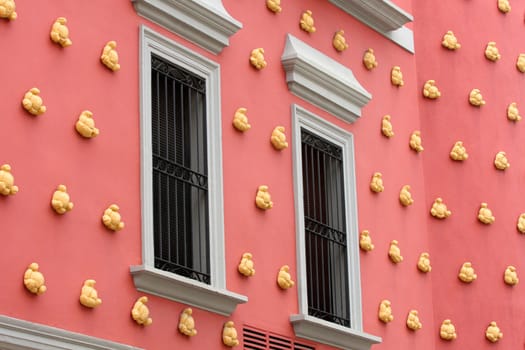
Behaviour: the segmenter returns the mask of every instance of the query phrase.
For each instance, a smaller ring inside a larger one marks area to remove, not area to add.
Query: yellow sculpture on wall
[[[417,310],[410,310],[410,311],[407,317],[406,324],[408,328],[414,331],[416,331],[422,328],[422,324],[419,319]]]
[[[3,196],[13,195],[17,193],[19,189],[18,186],[14,185],[14,177],[11,172],[11,166],[8,164],[3,164],[0,168],[0,194],[5,195]]]
[[[472,89],[470,93],[469,94],[469,103],[474,106],[479,107],[480,107],[486,104],[486,102],[487,101],[483,100],[483,97],[479,89]]]
[[[456,161],[462,161],[468,159],[468,155],[462,141],[457,141],[453,147],[450,153],[450,158]]]
[[[503,171],[510,167],[510,164],[506,156],[506,153],[503,151],[501,151],[496,154],[494,162],[495,167],[499,170],[501,170]]]
[[[450,216],[452,213],[447,207],[446,205],[441,198],[437,197],[432,206],[430,211],[432,216],[433,216],[439,219],[444,219]]]
[[[15,20],[17,17],[17,13],[15,12],[16,6],[15,1],[13,0],[0,0],[0,18],[5,18],[11,20]]]
[[[525,233],[525,213],[520,214],[520,215],[518,219],[517,228],[520,233]]]
[[[252,254],[248,252],[247,252],[242,255],[242,256],[241,260],[238,266],[238,271],[242,274],[247,277],[251,277],[255,274],[254,263],[252,259]]]
[[[372,48],[368,48],[365,52],[363,58],[363,63],[365,66],[367,70],[371,70],[377,67],[378,65],[378,63],[375,56],[374,51]]]
[[[23,106],[26,111],[33,115],[40,115],[46,112],[46,106],[43,105],[43,99],[39,96],[40,92],[39,88],[34,87],[25,93],[22,103]]]
[[[410,190],[410,185],[404,185],[401,190],[399,196],[399,200],[403,206],[409,206],[409,205],[413,204],[414,201],[411,195]]]
[[[311,10],[306,10],[308,11],[303,12],[301,16],[300,25],[301,29],[309,33],[313,33],[317,30],[316,29],[314,25],[314,21]]]
[[[263,69],[267,66],[267,62],[265,60],[264,54],[265,52],[263,48],[256,48],[251,51],[250,58],[249,60],[251,65],[255,68],[259,70]]]
[[[273,202],[271,201],[271,197],[269,192],[268,191],[268,186],[264,185],[262,185],[258,187],[258,191],[256,197],[256,206],[261,209],[265,210],[270,209],[273,207]]]
[[[518,284],[519,280],[519,279],[517,275],[516,267],[511,265],[510,265],[505,269],[504,276],[504,282],[508,285],[514,286],[514,285]]]
[[[389,252],[388,254],[390,258],[391,261],[397,264],[403,261],[403,257],[401,254],[400,249],[398,245],[398,241],[396,240],[392,240],[390,244]]]
[[[390,138],[394,136],[393,127],[391,121],[391,117],[390,115],[386,115],[382,118],[381,129],[382,133],[385,137]]]
[[[485,51],[485,57],[489,60],[494,62],[500,59],[502,57],[501,56],[495,42],[493,41],[492,41],[488,43],[486,48]]]
[[[69,194],[68,195],[66,186],[61,184],[57,188],[57,189],[54,193],[51,201],[51,205],[55,211],[59,214],[63,214],[73,209],[74,204],[71,202]]]
[[[223,344],[229,347],[234,347],[240,344],[239,343],[237,332],[235,328],[234,323],[233,321],[229,321],[224,324],[223,328],[222,335]]]
[[[248,121],[247,114],[246,116],[247,110],[247,109],[243,107],[239,107],[236,111],[234,115],[233,122],[232,122],[234,127],[238,130],[242,132],[249,130],[251,126]]]
[[[453,340],[457,338],[457,334],[455,328],[450,319],[447,319],[442,322],[442,324],[440,328],[440,337],[445,340]]]
[[[291,278],[291,276],[289,272],[289,266],[287,265],[283,265],[280,269],[278,273],[277,282],[280,288],[283,289],[288,289],[294,286],[294,282]]]
[[[67,47],[73,44],[69,37],[69,30],[66,25],[67,19],[63,17],[58,17],[55,21],[52,26],[50,34],[50,37],[52,41],[58,44],[62,47]]]
[[[280,5],[280,0],[267,0],[266,3],[267,8],[273,12],[276,13],[278,13],[282,11],[282,9]]]
[[[116,50],[117,45],[115,41],[109,41],[104,47],[100,58],[102,63],[108,68],[114,72],[119,70],[120,68],[118,52]]]
[[[423,88],[423,95],[425,98],[432,99],[438,99],[441,95],[441,93],[436,85],[436,84],[435,80],[427,80],[424,85]]]
[[[185,308],[181,314],[180,315],[178,328],[181,333],[190,337],[194,336],[197,334],[197,330],[195,328],[195,323],[194,319],[192,315],[192,309],[190,308]]]
[[[143,297],[138,298],[133,307],[131,311],[131,315],[133,319],[136,323],[140,325],[147,326],[151,325],[153,321],[151,317],[150,318],[150,313],[149,309],[146,305],[149,299],[145,296],[141,296]]]
[[[273,129],[271,136],[271,142],[274,148],[278,150],[282,150],[288,147],[288,144],[286,140],[285,129],[283,126],[278,126]]]
[[[509,0],[498,0],[498,9],[503,13],[507,13],[511,11],[511,8]]]
[[[374,245],[372,242],[372,240],[368,230],[362,230],[360,234],[360,239],[359,244],[360,242],[360,248],[364,251],[370,251],[374,249]]]
[[[495,222],[495,218],[492,213],[492,212],[488,207],[487,203],[481,203],[481,204],[478,215],[478,220],[483,223],[488,225],[493,223]]]
[[[522,73],[525,73],[525,55],[524,53],[520,53],[517,60],[516,65],[517,69]]]
[[[519,111],[517,107],[517,103],[515,102],[513,102],[509,104],[507,108],[507,118],[512,121],[519,121],[521,120],[521,116],[519,115]]]
[[[40,295],[46,292],[47,288],[45,285],[45,279],[43,275],[39,270],[39,264],[34,262],[30,264],[24,274],[24,284],[27,290],[34,294]]]
[[[458,275],[458,278],[462,281],[466,283],[470,283],[477,279],[477,276],[471,263],[469,262],[465,262],[462,266]]]
[[[75,128],[78,133],[85,138],[91,138],[95,137],[99,135],[99,130],[95,126],[95,122],[93,118],[93,114],[90,110],[85,110],[81,112],[75,126]]]
[[[424,252],[422,253],[421,253],[417,264],[417,268],[422,272],[427,273],[431,271],[430,257],[428,252]]]
[[[111,204],[104,212],[102,217],[102,221],[105,227],[113,231],[118,231],[124,228],[125,224],[122,220],[119,211],[119,207],[115,204]]]
[[[485,334],[486,338],[491,342],[494,343],[500,340],[503,336],[503,334],[495,321],[492,321],[487,328]]]
[[[411,135],[409,142],[409,147],[418,153],[422,152],[424,149],[422,145],[422,143],[421,134],[419,130],[415,130]]]
[[[457,50],[457,49],[461,48],[461,46],[453,32],[450,30],[443,36],[442,45],[442,46],[450,50]]]
[[[400,87],[404,85],[403,75],[399,66],[394,66],[391,71],[391,81],[392,85]]]
[[[90,308],[94,308],[100,305],[102,301],[98,296],[98,292],[94,287],[97,281],[90,279],[84,281],[84,285],[83,285],[79,299],[80,303],[84,306]]]
[[[344,30],[338,30],[334,35],[332,42],[333,46],[337,51],[341,52],[345,51],[348,47],[344,34]]]
[[[394,317],[392,313],[391,303],[390,301],[385,299],[381,301],[379,306],[378,317],[382,322],[387,323],[393,321]]]
[[[370,189],[374,192],[379,193],[383,191],[384,189],[383,181],[382,178],[382,174],[379,172],[375,172],[372,177],[370,184]]]

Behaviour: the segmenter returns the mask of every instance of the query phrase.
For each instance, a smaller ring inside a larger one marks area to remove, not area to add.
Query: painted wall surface
[[[276,14],[267,10],[264,1],[222,0],[227,11],[244,25],[220,55],[214,55],[138,16],[129,0],[77,2],[56,0],[47,2],[17,1],[18,20],[0,20],[0,59],[2,63],[0,164],[9,163],[20,191],[14,196],[0,198],[0,219],[2,236],[0,314],[150,349],[189,347],[193,349],[220,349],[222,324],[231,318],[240,334],[244,324],[294,338],[288,315],[298,313],[297,289],[281,291],[275,281],[279,266],[290,264],[293,278],[297,272],[292,164],[292,150],[274,151],[268,139],[277,124],[286,127],[288,142],[292,145],[290,105],[295,103],[354,134],[360,231],[368,228],[376,248],[368,253],[360,252],[364,331],[384,338],[374,349],[490,348],[483,331],[495,319],[505,335],[500,344],[504,349],[518,349],[523,342],[523,287],[503,284],[503,271],[508,264],[521,270],[522,240],[515,227],[518,215],[525,209],[518,190],[523,184],[524,164],[519,164],[525,147],[520,141],[522,125],[506,120],[506,106],[511,102],[524,102],[519,90],[525,78],[514,66],[520,49],[517,38],[523,30],[524,5],[515,3],[510,14],[499,13],[495,4],[436,2],[431,4],[395,2],[415,16],[416,55],[412,55],[326,1],[282,1],[283,12]],[[149,295],[149,305],[154,324],[147,328],[138,327],[128,315],[134,302],[142,294],[135,289],[128,266],[141,264],[139,65],[139,25],[145,25],[221,64],[221,86],[227,288],[250,298],[228,318],[193,308],[198,335],[190,339],[177,332],[178,318],[185,305]],[[373,96],[356,123],[348,124],[288,92],[280,59],[288,32],[352,70],[356,78]],[[33,260],[39,263],[49,290],[41,296],[30,295],[22,284],[23,272]],[[73,128],[80,111],[91,109],[101,134],[93,140],[82,139]],[[19,105],[25,91],[38,86],[48,111],[42,116],[30,116]],[[58,184],[65,184],[76,207],[62,217],[54,213],[48,202]],[[67,18],[73,46],[64,49],[49,41],[50,26],[59,15]],[[84,279],[94,279],[103,304],[94,310],[83,308],[77,301]],[[110,203],[117,203],[127,227],[116,233],[108,232],[99,221],[103,211]],[[99,62],[100,52],[108,40],[116,40],[122,70],[111,72]],[[258,185],[268,184],[275,208],[262,212],[253,203]],[[237,272],[237,265],[244,251],[253,253],[257,275],[247,279]],[[429,215],[430,204],[441,195],[454,214],[440,222]],[[233,114],[238,107],[247,107],[251,130],[241,134],[232,127]],[[459,339],[448,344],[438,338],[440,323],[450,317],[456,326]],[[448,159],[448,153],[456,139],[465,141],[470,158],[461,164]],[[435,102],[422,99],[421,88],[427,79],[435,79],[444,96]],[[472,261],[479,278],[469,286],[456,279],[462,262]],[[448,29],[454,30],[463,47],[455,53],[440,47],[442,36]],[[263,47],[268,65],[262,72],[252,68],[248,60],[252,48]],[[376,316],[381,299],[391,300],[395,319],[385,326]],[[489,227],[475,220],[481,202],[487,202],[498,220]],[[301,30],[298,23],[303,10],[312,10],[317,31],[311,35]],[[512,165],[506,172],[496,171],[491,162],[499,150],[506,151]],[[496,40],[503,58],[494,64],[483,57],[485,44]],[[424,328],[414,333],[405,327],[406,316],[411,309],[417,309]],[[340,54],[331,46],[334,32],[343,28],[350,48]],[[471,107],[466,99],[471,88],[480,88],[488,104],[480,108]],[[415,130],[421,130],[425,150],[419,155],[408,147],[409,136]],[[415,268],[419,256],[424,250],[431,254],[432,272],[424,275]],[[365,49],[373,48],[380,66],[370,72],[361,64]],[[373,172],[382,172],[386,190],[376,195],[368,187]],[[394,265],[388,258],[389,243],[398,239],[404,261]],[[397,199],[402,185],[410,185],[415,204],[404,208]],[[381,134],[381,118],[390,113],[396,136],[388,139]],[[399,88],[390,84],[390,70],[396,65],[402,68],[405,85]],[[332,348],[317,344],[317,350]]]

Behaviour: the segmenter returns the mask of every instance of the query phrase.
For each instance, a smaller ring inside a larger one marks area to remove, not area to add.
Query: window
[[[299,313],[290,317],[296,336],[347,349],[369,349],[372,344],[381,342],[381,338],[362,332],[360,276],[357,225],[357,201],[356,201],[352,135],[346,131],[333,125],[294,104],[292,108],[293,122],[295,198],[297,237]]]
[[[247,302],[247,297],[225,290],[225,272],[222,180],[220,93],[220,69],[219,65],[142,26],[141,31],[141,136],[142,242],[142,264],[130,268],[137,289],[224,315],[231,315],[237,304]]]
[[[151,117],[153,178],[154,252],[156,268],[210,284],[208,198],[206,134],[206,84],[205,80],[155,55],[151,55],[151,77],[152,105]]]
[[[303,199],[306,270],[308,303],[308,314],[312,316],[345,326],[350,328],[347,251],[347,239],[345,217],[343,155],[342,148],[318,136],[304,128],[300,128],[303,181]]]

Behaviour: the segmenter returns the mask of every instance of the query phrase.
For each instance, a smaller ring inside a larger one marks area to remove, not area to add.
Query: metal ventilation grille
[[[265,331],[251,327],[245,326],[243,328],[243,341],[245,350],[315,350],[315,347],[297,342],[292,339]]]

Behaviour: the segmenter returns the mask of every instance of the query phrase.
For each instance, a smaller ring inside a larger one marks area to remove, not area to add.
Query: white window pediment
[[[234,19],[225,9],[221,0],[131,0],[138,14],[164,27],[174,33],[194,43],[215,54],[219,54],[223,48],[229,45],[229,38],[242,28],[242,23]]]
[[[281,59],[282,64],[286,72],[286,80],[290,91],[305,100],[321,108],[347,122],[351,123],[361,116],[361,109],[371,100],[372,95],[363,88],[350,69],[341,64],[288,33],[286,43]]]
[[[404,48],[409,52],[414,53],[413,31],[403,26],[407,23],[413,21],[413,16],[399,7],[389,0],[328,0],[332,3],[365,24]]]

